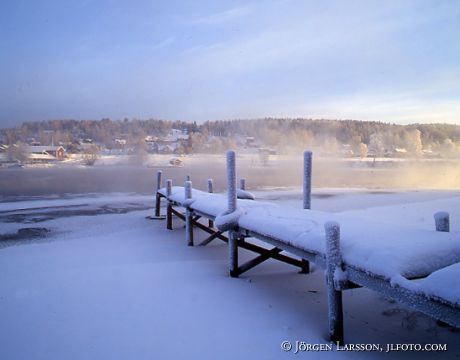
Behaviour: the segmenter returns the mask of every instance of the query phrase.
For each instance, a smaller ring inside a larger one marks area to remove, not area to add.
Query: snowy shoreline
[[[10,359],[28,358],[41,359],[77,359],[86,358],[113,359],[235,358],[253,358],[276,359],[293,356],[279,348],[283,340],[326,344],[326,308],[323,272],[316,269],[309,275],[300,275],[290,266],[271,260],[236,280],[227,277],[227,249],[224,243],[214,243],[204,248],[187,248],[181,223],[175,223],[175,231],[166,231],[162,221],[145,220],[153,212],[153,195],[107,194],[102,196],[80,196],[69,199],[49,199],[1,204],[1,233],[13,233],[19,229],[39,226],[51,229],[47,236],[0,249],[0,302],[2,353]],[[447,343],[447,351],[435,355],[444,358],[457,358],[460,354],[459,333],[449,328],[439,327],[434,320],[383,298],[370,290],[356,289],[345,293],[348,342],[389,344],[408,343]],[[334,195],[313,198],[313,207],[320,210],[348,213],[361,212],[396,223],[403,221],[425,229],[433,228],[432,213],[440,209],[450,211],[454,231],[459,231],[460,195],[457,191],[403,192],[382,193],[326,189],[317,193]],[[43,218],[38,223],[26,222],[56,205],[83,209],[115,209],[111,213]],[[300,208],[301,202],[296,191],[259,191],[257,197],[272,202]],[[392,354],[392,358],[431,358],[431,353],[406,352]],[[6,222],[5,216],[24,212],[26,223]],[[322,359],[349,356],[347,352],[333,352],[314,353]],[[379,353],[353,352],[353,356],[358,358],[381,357]],[[136,204],[149,207],[124,213],[115,212]],[[228,341],[230,333],[239,346],[235,347]]]

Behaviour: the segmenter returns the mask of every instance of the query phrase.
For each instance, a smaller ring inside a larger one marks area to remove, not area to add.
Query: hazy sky
[[[31,0],[1,1],[0,9],[0,126],[10,126],[23,121],[66,118],[80,119],[121,118],[127,117],[202,120],[274,116],[376,120],[401,123],[418,122],[460,122],[460,0],[332,1],[281,0],[271,1],[201,1]]]

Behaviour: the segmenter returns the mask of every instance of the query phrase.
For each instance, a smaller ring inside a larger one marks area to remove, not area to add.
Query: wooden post
[[[344,339],[343,320],[342,291],[340,289],[336,289],[334,278],[336,271],[341,269],[342,262],[340,250],[340,225],[336,222],[328,222],[325,224],[326,240],[326,264],[328,303],[329,331],[330,340],[335,343],[343,343]]]
[[[228,198],[228,206],[227,213],[231,213],[236,211],[237,205],[236,178],[236,173],[235,152],[230,149],[227,153],[227,176]],[[238,277],[238,234],[234,230],[230,230],[229,233],[228,250],[229,248],[229,273],[231,277]]]
[[[236,182],[236,171],[235,156],[235,152],[230,149],[227,153],[227,175],[228,197],[228,210],[227,208],[228,213],[235,212],[237,205]]]
[[[156,195],[155,212],[155,217],[159,218],[160,216],[161,200],[160,194],[157,191]]]
[[[156,195],[155,215],[155,217],[160,217],[160,210],[161,202],[161,198],[158,192],[161,187],[161,182],[162,172],[160,169],[157,173],[157,178]]]
[[[246,180],[245,178],[241,178],[240,181],[240,189],[242,190],[246,190]]]
[[[311,209],[311,194],[312,172],[312,152],[310,151],[304,151],[304,165],[303,188],[303,208],[306,209]]]
[[[229,271],[230,277],[237,277],[239,276],[238,267],[238,235],[235,231],[231,230],[230,229],[228,239],[229,239],[228,243],[229,257]]]
[[[159,170],[157,172],[157,185],[156,189],[157,191],[161,188],[161,184],[162,172],[163,171]]]
[[[169,199],[169,197],[172,193],[172,181],[171,179],[167,179],[166,184],[166,195]]]
[[[213,179],[208,179],[207,181],[208,193],[213,193]],[[213,220],[209,219],[208,222],[209,229],[214,227],[214,223]]]
[[[172,180],[170,179],[168,179],[166,183],[166,190],[167,204],[166,225],[168,230],[172,230],[172,203],[169,198],[171,196],[172,192]]]
[[[441,232],[450,232],[450,217],[448,212],[440,211],[434,214],[435,225],[436,231]],[[440,326],[444,327],[449,325],[441,320],[437,320],[436,323]]]
[[[187,205],[186,210],[185,222],[186,228],[186,238],[187,244],[188,246],[192,246],[194,245],[193,234],[193,211]],[[185,193],[185,199],[191,199],[192,197],[192,182],[190,181],[185,181],[184,187]]]
[[[449,213],[447,212],[439,211],[441,212],[436,212],[434,215],[436,231],[443,232],[449,232],[450,230],[450,222]]]

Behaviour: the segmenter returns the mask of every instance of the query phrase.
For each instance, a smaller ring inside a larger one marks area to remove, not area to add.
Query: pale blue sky
[[[334,1],[275,0],[271,1],[206,1],[28,0],[1,1],[0,8],[0,126],[10,126],[22,121],[51,119],[150,118],[176,119],[201,121],[206,120],[273,116],[373,120],[402,123],[421,122],[447,122],[460,124],[460,0]]]

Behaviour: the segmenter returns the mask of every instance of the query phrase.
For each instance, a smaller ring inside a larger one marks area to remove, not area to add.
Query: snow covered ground
[[[354,352],[338,351],[310,352],[294,354],[296,340],[312,344],[327,344],[327,312],[323,271],[318,269],[307,275],[297,274],[295,267],[269,260],[235,280],[227,276],[227,246],[216,241],[205,247],[186,247],[182,222],[175,222],[175,231],[166,231],[164,222],[145,219],[152,214],[153,197],[131,194],[105,194],[58,199],[6,202],[0,204],[0,359],[282,359],[308,356],[312,358],[430,358],[460,359],[460,331],[440,326],[434,320],[386,299],[368,289],[349,290],[344,293],[345,338],[348,343],[381,344],[385,351],[387,344],[447,344],[446,352]],[[406,223],[425,229],[434,228],[433,213],[442,209],[451,212],[451,230],[460,231],[460,191],[429,191],[407,192],[322,189],[313,193],[313,208],[320,210],[377,217],[391,224]],[[294,190],[255,191],[257,198],[294,207],[301,207],[301,192]],[[290,353],[281,350],[281,342],[288,340],[294,345]],[[243,260],[253,255],[241,252]],[[198,239],[206,236],[196,231]]]

